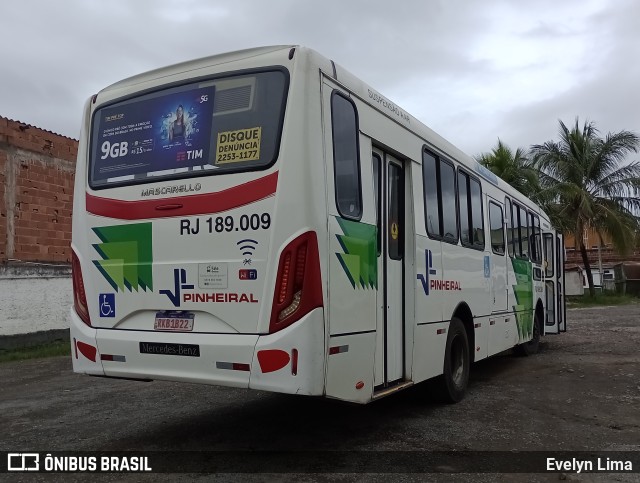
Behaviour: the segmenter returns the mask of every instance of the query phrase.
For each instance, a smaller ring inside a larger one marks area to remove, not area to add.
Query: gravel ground
[[[375,455],[383,460],[387,451],[425,452],[440,451],[541,451],[551,456],[560,451],[640,451],[640,305],[569,310],[567,333],[543,338],[540,353],[524,359],[507,353],[476,364],[472,370],[468,396],[458,405],[443,405],[430,400],[424,384],[363,407],[326,400],[197,385],[162,382],[143,383],[73,375],[69,358],[55,358],[0,364],[0,451],[137,451],[141,450],[162,451],[379,451]],[[129,481],[461,481],[629,481],[639,481],[638,474],[573,474],[545,473],[542,467],[539,474],[419,474],[402,467],[392,457],[389,464],[396,465],[392,474],[301,474],[135,475]],[[63,475],[12,475],[12,481],[58,481]],[[123,481],[125,474],[91,475],[97,481]],[[87,481],[87,476],[65,475],[65,481]],[[369,461],[379,469],[380,461]],[[326,461],[318,464],[331,467]]]

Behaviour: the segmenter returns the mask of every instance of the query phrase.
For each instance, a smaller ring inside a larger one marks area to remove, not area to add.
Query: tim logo
[[[437,273],[436,269],[433,268],[432,254],[431,250],[426,249],[425,253],[426,275],[421,274],[417,274],[417,279],[421,281],[426,296],[428,296],[430,292],[430,276],[435,276]]]
[[[194,284],[187,284],[187,277],[185,269],[174,269],[174,291],[168,290],[160,290],[159,293],[167,296],[175,307],[179,307],[181,298],[181,289],[194,289]]]
[[[181,161],[186,161],[187,157],[187,152],[185,151],[180,151],[176,153],[176,161],[180,162]]]

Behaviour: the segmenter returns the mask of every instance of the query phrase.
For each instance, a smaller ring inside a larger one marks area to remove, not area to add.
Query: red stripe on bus
[[[217,192],[211,193],[149,200],[129,201],[99,197],[86,193],[86,211],[92,214],[116,219],[131,220],[216,213],[240,207],[261,200],[275,194],[277,186],[278,173],[277,171],[264,177],[236,186]],[[167,209],[169,201],[172,209]]]

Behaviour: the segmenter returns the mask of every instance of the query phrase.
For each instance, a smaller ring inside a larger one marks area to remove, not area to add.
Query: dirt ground
[[[560,451],[640,451],[640,305],[568,310],[568,332],[557,336],[545,336],[539,354],[524,359],[507,353],[473,366],[468,396],[457,405],[443,405],[430,400],[422,385],[363,407],[326,400],[197,385],[160,382],[143,383],[73,375],[69,358],[56,358],[0,364],[0,451],[201,451],[324,451],[350,452],[387,451],[410,456],[433,451],[540,451],[551,456]],[[538,474],[427,475],[396,467],[391,474],[242,474],[226,473],[219,475],[137,475],[130,481],[266,481],[557,481],[562,478],[577,481],[640,481],[640,474],[573,474],[545,473],[543,467]],[[12,475],[12,481],[57,481],[62,475]],[[100,481],[122,481],[123,475],[92,475]],[[78,481],[86,481],[87,477],[71,476]]]

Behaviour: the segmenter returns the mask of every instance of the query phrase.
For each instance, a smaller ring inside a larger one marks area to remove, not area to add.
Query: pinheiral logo
[[[434,268],[433,261],[433,252],[427,248],[425,251],[425,265],[426,269],[425,274],[418,273],[417,278],[421,283],[426,296],[429,296],[431,291],[454,291],[463,290],[460,281],[456,280],[444,280],[436,278],[438,273],[436,268]]]

